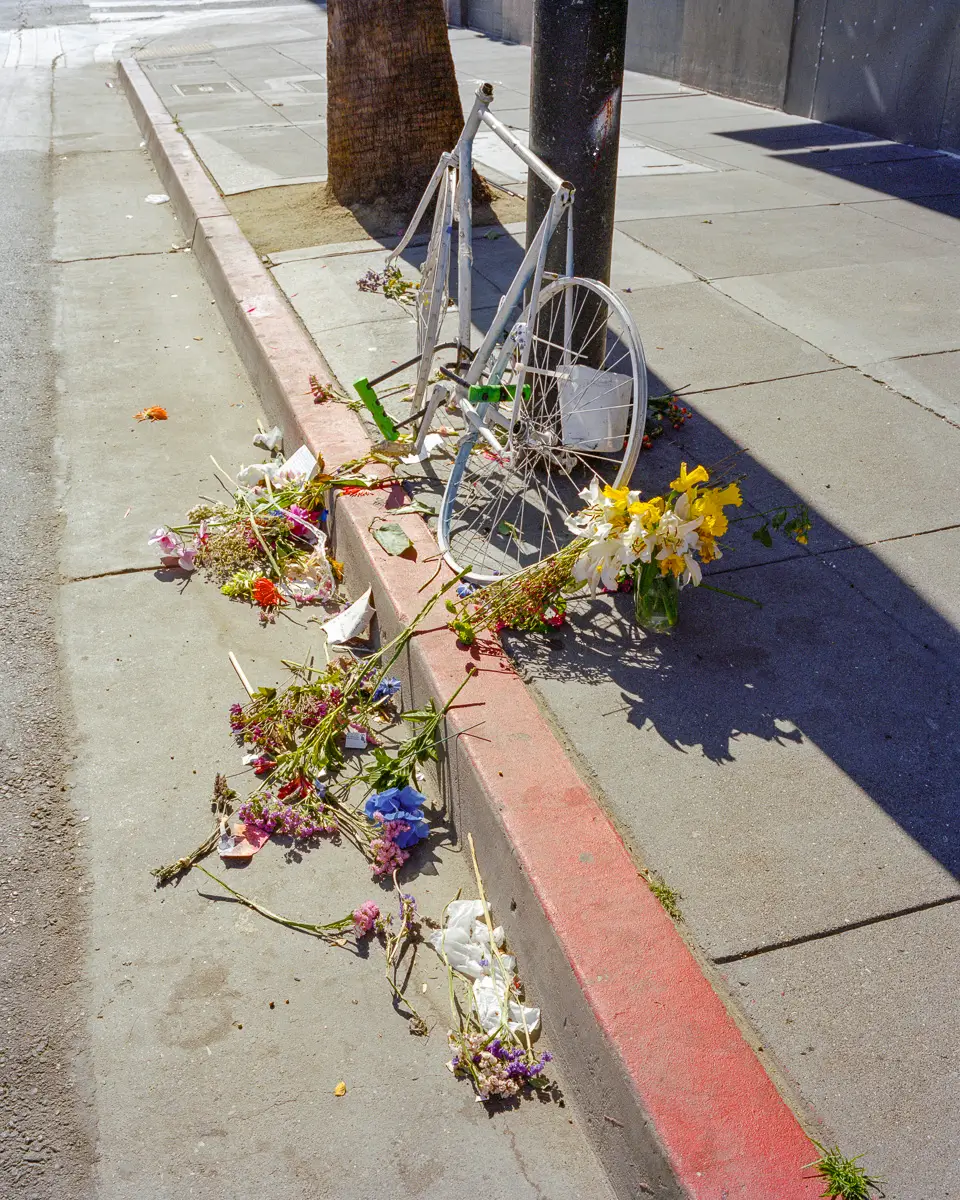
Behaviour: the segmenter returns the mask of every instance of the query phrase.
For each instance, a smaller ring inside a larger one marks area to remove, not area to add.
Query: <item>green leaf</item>
[[[766,548],[771,548],[773,543],[771,535],[768,526],[764,525],[752,534],[752,539],[760,541]]]
[[[498,525],[497,530],[501,535],[511,537],[519,541],[521,537],[521,533],[516,526],[503,519]]]
[[[395,523],[391,523],[382,526],[373,531],[373,536],[380,546],[389,554],[395,556],[401,555],[412,548],[412,543],[410,539],[401,527]]]

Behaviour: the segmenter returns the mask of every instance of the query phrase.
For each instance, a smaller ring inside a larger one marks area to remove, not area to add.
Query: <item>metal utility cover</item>
[[[151,62],[149,68],[151,71],[156,70],[168,70],[175,69],[184,70],[185,66],[190,67],[208,65],[216,65],[216,60],[212,58],[197,60],[192,60],[188,65],[180,61],[166,62]]]
[[[200,42],[170,46],[148,47],[136,52],[135,57],[138,61],[153,59],[170,59],[182,56],[187,56],[199,53],[206,53],[215,49],[213,43],[207,42]],[[181,65],[189,66],[193,63],[185,63]],[[202,60],[191,60],[194,63]]]
[[[215,81],[211,82],[178,84],[173,85],[175,91],[180,95],[185,97],[206,94],[236,94],[241,93],[245,90],[240,86],[229,81]]]

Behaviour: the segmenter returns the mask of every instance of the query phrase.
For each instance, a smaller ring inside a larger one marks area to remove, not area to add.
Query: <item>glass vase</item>
[[[677,578],[671,573],[661,575],[659,563],[655,561],[642,566],[636,575],[634,590],[636,623],[642,628],[651,632],[668,633],[677,625],[679,614],[679,590]]]

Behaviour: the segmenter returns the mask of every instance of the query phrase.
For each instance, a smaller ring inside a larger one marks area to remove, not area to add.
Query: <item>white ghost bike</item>
[[[647,373],[641,341],[632,316],[615,292],[601,282],[572,276],[574,187],[560,179],[488,110],[494,91],[486,82],[478,87],[475,102],[456,146],[441,159],[404,236],[386,262],[390,268],[410,242],[434,198],[436,203],[427,253],[416,294],[417,356],[373,380],[361,379],[354,385],[387,440],[396,440],[399,426],[419,421],[414,449],[419,454],[440,406],[459,415],[462,425],[455,459],[446,482],[437,527],[439,547],[451,567],[479,585],[513,573],[558,550],[572,538],[564,519],[580,505],[576,495],[595,478],[614,487],[628,483],[640,448],[647,408]],[[475,352],[471,347],[473,142],[481,126],[490,130],[548,185],[552,194],[547,211]],[[416,364],[413,416],[395,425],[376,396],[375,385]],[[457,228],[457,339],[441,343],[442,328],[447,324],[455,224]],[[566,215],[566,274],[545,271],[547,248]],[[439,351],[457,351],[454,363],[436,366]]]

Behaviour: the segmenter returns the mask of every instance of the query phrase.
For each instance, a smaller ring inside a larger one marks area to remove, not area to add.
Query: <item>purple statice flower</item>
[[[247,824],[266,833],[290,836],[297,839],[307,839],[331,831],[327,822],[319,821],[310,814],[293,806],[271,800],[258,802],[247,801],[238,811],[239,818]]]
[[[374,860],[372,864],[372,873],[375,878],[392,873],[403,865],[409,858],[409,852],[399,845],[399,839],[407,834],[409,827],[405,821],[383,821],[381,814],[374,814],[382,826],[380,836],[371,840],[371,848],[374,853]]]

